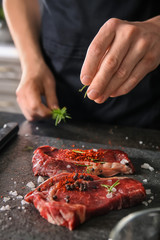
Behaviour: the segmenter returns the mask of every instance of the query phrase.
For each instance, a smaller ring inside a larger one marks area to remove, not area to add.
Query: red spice
[[[71,147],[75,147],[74,143],[72,146],[71,144]]]
[[[89,150],[78,149],[74,149],[72,150],[66,150],[65,152],[65,156],[68,158],[72,159],[76,161],[84,161],[93,162],[102,161],[103,159],[104,151],[101,151],[100,149],[97,151],[91,150],[93,149]]]

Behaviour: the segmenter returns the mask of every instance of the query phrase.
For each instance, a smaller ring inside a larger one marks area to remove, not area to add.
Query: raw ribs
[[[89,173],[93,175],[100,175],[105,177],[112,176],[120,173],[125,174],[131,174],[134,172],[134,168],[127,154],[122,151],[118,150],[104,149],[92,149],[88,150],[78,149],[58,149],[54,147],[46,146],[41,146],[35,150],[32,160],[33,164],[33,169],[34,175],[48,176],[50,177],[63,172],[74,172]]]
[[[33,203],[43,217],[53,224],[64,226],[72,230],[80,224],[84,222],[93,216],[101,215],[106,213],[112,210],[127,208],[135,205],[140,203],[144,199],[146,194],[144,188],[141,183],[136,180],[129,178],[123,177],[101,178],[89,174],[73,173],[62,173],[50,178],[43,183],[33,191],[29,193],[25,196],[25,200]],[[118,184],[114,188],[113,186],[114,182]]]

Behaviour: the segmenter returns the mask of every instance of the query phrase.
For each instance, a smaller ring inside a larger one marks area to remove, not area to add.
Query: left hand
[[[85,85],[89,85],[87,92],[88,97],[98,103],[102,103],[107,100],[108,97],[114,97],[126,94],[132,90],[147,74],[155,69],[160,63],[160,16],[156,17],[143,22],[129,22],[113,18],[107,21],[101,28],[89,46],[83,66],[81,72],[81,82]]]

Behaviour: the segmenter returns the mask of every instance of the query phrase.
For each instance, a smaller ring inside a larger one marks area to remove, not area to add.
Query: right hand
[[[32,66],[28,67],[27,66],[25,70],[23,70],[21,81],[16,91],[17,99],[17,101],[24,115],[28,121],[32,121],[41,119],[46,117],[50,117],[51,115],[51,110],[59,107],[57,98],[56,93],[56,88],[55,79],[53,75],[46,64],[42,62],[43,63],[38,63],[37,66]],[[41,96],[45,96],[47,104],[47,106],[42,103]]]

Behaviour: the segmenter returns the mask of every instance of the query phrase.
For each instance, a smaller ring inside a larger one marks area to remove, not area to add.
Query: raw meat
[[[146,195],[145,190],[141,183],[136,180],[129,178],[123,177],[101,178],[89,174],[73,173],[62,173],[50,178],[43,183],[33,191],[29,193],[25,196],[25,200],[33,203],[43,217],[53,224],[64,226],[72,230],[80,224],[84,222],[93,216],[101,215],[113,210],[130,207],[140,203],[142,201],[143,201]]]
[[[106,177],[115,175],[119,173],[126,174],[131,174],[134,172],[134,168],[126,153],[122,151],[118,150],[104,149],[92,149],[88,150],[78,149],[58,149],[54,147],[46,146],[41,146],[34,151],[34,155],[32,159],[33,165],[33,171],[35,175],[48,176],[50,177],[63,172],[79,172],[90,173],[93,175],[101,175]]]

